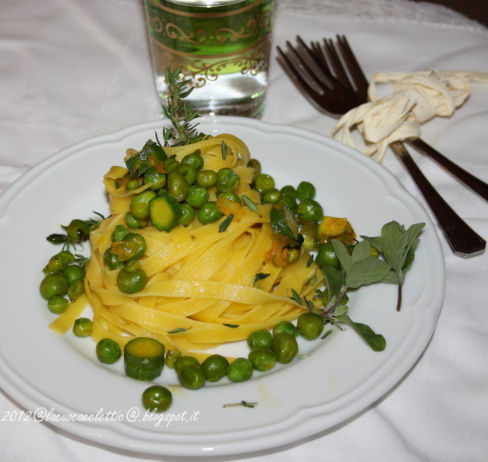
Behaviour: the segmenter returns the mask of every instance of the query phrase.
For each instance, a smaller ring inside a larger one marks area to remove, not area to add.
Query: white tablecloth
[[[160,112],[153,85],[144,26],[142,3],[138,0],[2,0],[0,19],[0,191],[4,189],[30,167],[66,146],[95,135],[140,122],[156,119]],[[487,298],[488,254],[464,260],[454,256],[439,232],[445,257],[447,279],[446,298],[437,329],[429,346],[416,365],[393,391],[370,409],[338,429],[285,449],[253,456],[252,460],[268,461],[325,460],[338,461],[403,460],[481,461],[488,459],[488,321]],[[299,1],[278,0],[280,7],[275,18],[274,44],[282,44],[299,33],[308,40],[345,32],[369,76],[378,71],[411,70],[430,68],[486,71],[488,60],[488,30],[444,8],[399,0]],[[422,127],[422,137],[461,165],[488,181],[488,86],[473,85],[471,99],[450,119],[435,119]],[[56,461],[101,460],[114,461],[131,460],[131,456],[77,441],[42,423],[0,421],[0,461],[43,460]],[[273,59],[265,121],[299,126],[329,135],[335,121],[317,112],[297,92]],[[488,204],[465,188],[427,159],[414,153],[415,159],[440,192],[460,215],[484,237],[488,239]],[[384,163],[413,195],[423,201],[415,185],[390,152]],[[6,395],[0,394],[0,420],[18,406]]]

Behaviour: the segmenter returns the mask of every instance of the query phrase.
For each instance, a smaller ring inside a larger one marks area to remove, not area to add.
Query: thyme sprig
[[[194,89],[191,85],[191,80],[182,78],[182,68],[180,67],[174,70],[168,67],[165,72],[165,79],[168,90],[166,104],[162,104],[162,110],[164,115],[169,121],[171,125],[163,128],[164,145],[182,146],[200,141],[207,136],[197,130],[197,124],[192,122],[199,116],[199,112],[192,108],[184,99],[188,97]]]

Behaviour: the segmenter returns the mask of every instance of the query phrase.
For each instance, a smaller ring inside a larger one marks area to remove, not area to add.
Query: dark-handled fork
[[[338,36],[337,49],[331,40],[324,39],[323,45],[317,42],[313,42],[308,47],[301,38],[297,36],[298,46],[294,47],[287,41],[287,52],[278,47],[278,60],[284,70],[298,88],[313,104],[320,111],[336,117],[340,116],[357,105],[354,96],[362,103],[367,102],[368,82],[345,37]],[[487,242],[467,225],[445,201],[425,177],[413,160],[402,142],[394,142],[391,146],[396,155],[411,175],[437,219],[447,241],[456,255],[464,257],[474,256],[483,252]]]

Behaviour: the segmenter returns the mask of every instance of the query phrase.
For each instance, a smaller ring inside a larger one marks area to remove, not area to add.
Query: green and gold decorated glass
[[[163,100],[167,92],[164,77],[165,70],[168,66],[174,69],[181,67],[185,77],[190,79],[195,89],[187,100],[203,114],[221,114],[259,117],[263,110],[268,77],[269,58],[271,45],[271,28],[274,0],[145,0],[147,22],[153,69],[158,93]]]

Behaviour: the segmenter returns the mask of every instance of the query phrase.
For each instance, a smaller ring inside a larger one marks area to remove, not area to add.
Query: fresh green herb
[[[230,214],[220,223],[219,228],[219,232],[224,232],[228,227],[232,221],[234,217],[234,215],[232,214]]]
[[[306,267],[309,268],[312,264],[314,260],[314,256],[312,255],[311,254],[307,262]]]
[[[256,402],[248,402],[243,400],[237,403],[232,403],[224,404],[223,407],[225,408],[242,406],[243,407],[252,408],[256,407],[258,403]]]
[[[352,321],[347,314],[344,314],[339,316],[335,316],[336,320],[353,328],[355,332],[359,334],[374,351],[383,351],[386,346],[386,341],[384,337],[380,334],[375,333],[369,326],[365,324]]]
[[[255,202],[247,196],[246,195],[242,195],[242,199],[247,207],[251,210],[259,214],[260,214],[259,210]]]
[[[292,291],[292,295],[290,298],[296,302],[301,305],[305,304],[304,303],[302,299],[296,290],[292,288],[291,291]]]
[[[191,122],[199,116],[197,111],[191,108],[187,101],[182,101],[189,96],[193,90],[190,79],[181,79],[180,75],[182,71],[181,67],[173,70],[168,67],[165,73],[165,79],[168,89],[167,104],[162,106],[162,110],[164,115],[170,122],[172,126],[163,128],[164,145],[171,145],[180,146],[198,142],[207,136],[197,131],[197,125]]]
[[[101,222],[101,221],[105,220],[106,216],[105,218],[101,213],[94,211],[92,212],[98,217],[96,218],[91,218],[87,220],[86,221],[90,229],[90,231],[97,229],[100,226]]]
[[[361,237],[369,242],[383,257],[386,262],[390,267],[390,271],[385,277],[383,281],[398,284],[397,311],[400,311],[402,300],[402,289],[406,273],[411,266],[413,262],[418,242],[418,237],[426,223],[419,223],[412,225],[407,229],[395,221],[391,221],[383,226],[381,232],[381,236],[372,238],[364,236]]]
[[[75,254],[75,257],[74,262],[78,265],[84,270],[89,260],[89,258],[80,254]]]
[[[176,328],[167,332],[169,334],[174,334],[178,333],[185,332],[191,329],[191,326],[190,328],[186,328],[180,327],[181,328]]]
[[[303,297],[303,299],[309,311],[313,311],[314,307],[314,306],[313,302],[309,300],[305,297]]]
[[[223,323],[224,326],[231,328],[237,328],[240,326],[237,324],[233,324]]]
[[[298,225],[295,218],[294,213],[285,205],[278,207],[272,207],[270,214],[270,222],[274,232],[278,234],[281,234],[295,241],[298,241]]]
[[[347,306],[342,299],[347,299],[346,291],[350,289],[356,289],[365,285],[382,282],[394,283],[398,285],[398,293],[397,310],[400,310],[402,295],[402,288],[406,272],[412,264],[419,234],[424,226],[424,223],[414,224],[407,229],[393,220],[382,227],[381,236],[377,237],[368,237],[362,236],[363,240],[359,242],[350,249],[346,248],[344,244],[338,240],[331,240],[334,251],[340,263],[339,267],[324,265],[321,269],[325,278],[328,296],[322,310],[323,319],[337,326],[344,324],[354,329],[368,344],[374,351],[381,351],[386,347],[386,342],[383,336],[374,332],[369,326],[352,321],[347,312]],[[372,256],[372,247],[377,250],[378,256]]]
[[[322,336],[319,338],[324,339],[330,335],[333,331],[333,329],[328,329],[330,330],[326,330]]]
[[[222,155],[222,159],[225,160],[228,154],[228,149],[226,143],[223,141],[222,140],[221,147]]]
[[[254,285],[259,281],[265,279],[270,276],[270,273],[257,273],[255,276],[253,284]]]

